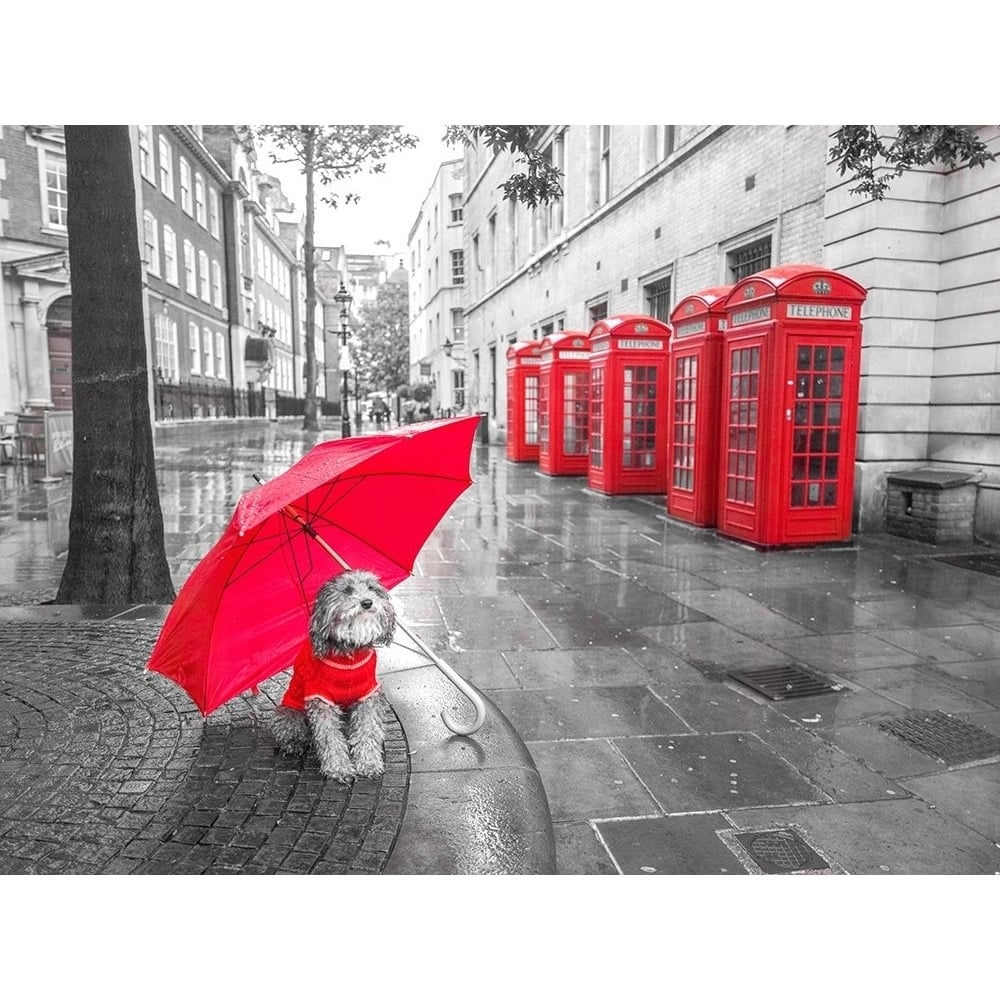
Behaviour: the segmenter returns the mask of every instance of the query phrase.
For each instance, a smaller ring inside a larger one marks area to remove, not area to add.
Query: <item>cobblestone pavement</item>
[[[261,717],[284,688],[274,680],[261,688],[264,697],[236,699],[205,720],[175,685],[143,670],[161,623],[152,621],[7,621],[0,636],[0,705],[0,873],[371,873],[384,869],[404,811],[408,773],[405,737],[394,714],[388,729],[386,772],[380,780],[362,779],[348,787],[323,779],[312,756],[303,763],[277,755]]]

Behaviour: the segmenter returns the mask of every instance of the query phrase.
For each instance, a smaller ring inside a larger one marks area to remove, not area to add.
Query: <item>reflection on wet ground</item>
[[[879,722],[914,711],[941,710],[1000,737],[1000,579],[938,561],[949,550],[882,534],[826,548],[762,552],[667,518],[662,497],[608,497],[588,490],[585,478],[543,476],[534,465],[507,462],[502,447],[475,446],[472,485],[424,546],[414,577],[396,589],[408,617],[452,666],[486,692],[523,738],[542,775],[555,827],[560,873],[742,873],[756,869],[734,846],[734,832],[792,828],[837,871],[979,873],[1000,870],[1000,813],[982,804],[1000,801],[1000,756],[953,769],[877,726]],[[223,530],[240,495],[260,478],[278,475],[319,439],[284,423],[248,428],[188,427],[157,431],[157,461],[168,557],[177,588]],[[7,467],[0,499],[0,603],[47,601],[58,584],[68,520],[69,486],[17,485]],[[841,686],[837,693],[773,702],[727,678],[729,670],[800,663]]]

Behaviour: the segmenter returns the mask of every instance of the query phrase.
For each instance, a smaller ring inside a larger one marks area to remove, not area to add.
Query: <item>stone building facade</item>
[[[1000,276],[1000,225],[994,209],[1000,189],[1000,162],[969,170],[937,166],[911,171],[897,180],[882,203],[849,193],[850,182],[828,163],[834,126],[638,126],[538,126],[537,143],[564,172],[563,196],[557,203],[532,210],[505,200],[498,186],[518,168],[510,155],[475,146],[466,150],[464,189],[465,320],[468,343],[468,410],[488,413],[491,440],[503,439],[506,428],[505,356],[507,344],[561,330],[587,330],[602,316],[640,312],[664,319],[680,298],[778,264],[811,263],[840,270],[869,289],[864,308],[859,426],[854,513],[857,530],[881,530],[885,525],[886,474],[928,466],[982,473],[975,513],[978,537],[1000,538]],[[980,132],[992,151],[1000,155],[1000,130],[984,126]],[[426,350],[433,351],[445,338],[431,334]]]
[[[430,382],[433,386],[431,405],[433,413],[459,412],[465,409],[467,358],[463,306],[466,296],[465,248],[463,244],[463,189],[464,169],[462,159],[441,163],[408,234],[411,383]]]

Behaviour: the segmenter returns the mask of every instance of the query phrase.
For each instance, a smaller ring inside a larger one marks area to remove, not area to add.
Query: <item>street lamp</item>
[[[350,332],[349,325],[349,309],[352,297],[341,280],[339,289],[333,297],[340,307],[341,366],[342,374],[341,407],[342,420],[341,425],[341,438],[347,438],[351,436],[350,425],[350,417],[348,409],[348,384],[347,345]]]
[[[454,367],[462,372],[460,385],[456,385],[454,378],[450,390],[457,405],[457,410],[462,411],[465,407],[465,370],[467,366],[467,359],[463,357],[456,357],[452,355],[456,345],[452,343],[450,339],[446,339],[442,345],[446,357],[452,361]]]

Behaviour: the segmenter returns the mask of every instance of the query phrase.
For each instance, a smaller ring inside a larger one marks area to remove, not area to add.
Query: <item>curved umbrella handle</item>
[[[465,680],[459,675],[444,661],[439,657],[403,623],[397,619],[397,625],[417,646],[449,679],[475,707],[476,715],[472,723],[464,725],[453,720],[447,711],[442,711],[441,718],[447,728],[457,735],[471,735],[480,729],[485,720],[486,714],[484,702]]]

